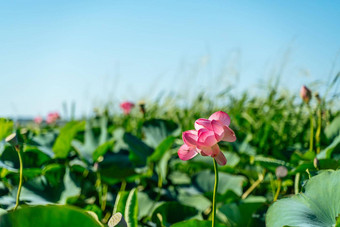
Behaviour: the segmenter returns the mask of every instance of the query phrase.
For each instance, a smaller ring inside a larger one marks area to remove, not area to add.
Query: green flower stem
[[[99,172],[96,173],[97,177],[96,181],[95,186],[98,192],[98,197],[100,206],[102,207],[103,203],[102,205],[103,199],[102,200],[103,196],[103,193],[101,185],[101,176]]]
[[[19,147],[17,146],[16,145],[15,150],[16,150],[18,154],[20,167],[19,172],[19,184],[17,192],[16,200],[16,204],[14,208],[14,210],[16,210],[19,204],[20,195],[22,186],[23,172],[23,164],[21,155],[21,151]]]
[[[278,187],[275,195],[273,201],[274,202],[277,200],[280,193],[282,181],[281,179],[278,179]]]
[[[247,191],[243,194],[241,198],[243,199],[247,198],[250,193],[263,181],[264,177],[264,175],[260,174],[258,179],[250,186],[252,187],[249,187]]]
[[[309,151],[312,152],[313,150],[313,145],[314,133],[313,114],[310,106],[308,104],[308,108],[310,113],[310,142]]]
[[[158,168],[158,185],[157,183],[158,187],[158,193],[155,201],[159,201],[159,200],[161,196],[161,191],[163,183],[162,179],[161,170],[158,166],[157,170]]]
[[[107,184],[103,184],[102,189],[101,208],[102,211],[105,211],[107,199],[108,186]]]
[[[320,152],[320,141],[321,127],[322,121],[321,110],[322,112],[321,108],[321,104],[319,104],[318,113],[317,111],[318,122],[317,129],[315,137],[316,141],[316,149],[317,149],[316,153],[319,154]]]
[[[215,159],[213,159],[214,162],[214,166],[215,180],[213,194],[213,204],[212,208],[213,206],[212,217],[212,227],[215,227],[216,208],[216,197],[218,185],[218,172],[217,163]]]
[[[297,173],[295,177],[294,190],[295,194],[298,194],[299,192],[300,177],[300,173]]]

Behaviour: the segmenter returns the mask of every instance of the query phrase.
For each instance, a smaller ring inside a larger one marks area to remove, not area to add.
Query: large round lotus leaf
[[[201,220],[197,220],[193,219],[191,220],[179,222],[171,226],[172,227],[211,227],[212,225],[211,221]],[[225,225],[220,224],[216,223],[215,222],[215,227],[224,227]]]
[[[50,205],[48,206],[42,206],[24,207],[12,212],[9,212],[0,216],[0,226],[13,227],[48,227],[63,227],[67,226],[74,227],[100,227],[101,225],[92,217],[88,214],[81,210],[73,207],[67,206]]]
[[[305,192],[291,197],[291,198],[282,199],[274,203],[269,209],[266,218],[266,225],[269,227],[296,226],[303,227],[324,227],[335,226],[336,220],[340,213],[340,170],[336,171],[326,171],[310,179],[305,186]]]

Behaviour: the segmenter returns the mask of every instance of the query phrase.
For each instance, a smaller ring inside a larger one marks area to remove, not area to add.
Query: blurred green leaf
[[[57,134],[56,130],[50,130],[50,131],[34,136],[31,141],[28,141],[28,144],[33,146],[37,146],[40,150],[47,154],[51,157],[55,156],[54,155],[52,148],[55,142],[57,137],[58,137],[58,132]]]
[[[150,215],[150,210],[151,212],[153,211],[152,209],[154,205],[156,202],[151,199],[145,192],[138,192],[137,199],[138,197],[138,210],[139,208],[138,215],[138,219],[140,219],[143,217]]]
[[[131,134],[129,133],[125,133],[124,136],[124,140],[128,145],[130,153],[129,156],[130,160],[138,167],[145,166],[146,164],[147,157],[152,154],[153,149],[148,146],[139,139]]]
[[[168,226],[177,222],[185,220],[190,218],[194,216],[198,213],[196,209],[192,207],[183,205],[178,202],[165,202],[159,206],[155,209],[152,215],[152,221],[156,223],[158,227],[159,226]]]
[[[169,179],[170,179],[172,184],[176,185],[185,184],[190,184],[191,182],[191,178],[186,174],[178,171],[174,171],[169,175]]]
[[[327,159],[331,158],[332,154],[335,149],[340,143],[340,135],[338,135],[338,136],[334,138],[333,142],[327,147],[320,152],[317,156],[317,158],[322,159]]]
[[[83,121],[77,122],[79,121],[72,121],[68,123],[60,130],[60,133],[56,140],[56,141],[53,147],[53,152],[55,153],[55,157],[58,158],[66,158],[71,148],[71,143],[74,137],[78,131],[83,130],[85,126],[85,122]]]
[[[237,203],[226,204],[219,208],[219,211],[224,214],[227,218],[227,219],[231,226],[235,226],[235,227],[239,226],[246,227],[251,226],[255,226],[252,222],[252,215],[261,207],[265,205],[266,199],[263,197],[248,197],[248,198]]]
[[[240,196],[242,194],[243,190],[243,184],[246,180],[247,179],[243,176],[238,176],[220,172],[219,175],[219,181],[217,191],[219,194],[223,194],[227,192],[229,190],[233,191],[234,193]],[[204,192],[211,192],[213,191],[214,183],[214,173],[208,170],[206,170],[199,172],[194,178],[194,185],[200,190]]]
[[[119,191],[116,198],[113,210],[113,214],[117,213],[118,212],[122,213],[123,217],[124,216],[125,210],[125,204],[127,203],[127,199],[129,195],[129,192],[127,191]]]
[[[314,164],[313,166],[313,162],[308,162],[302,161],[304,162],[300,162],[298,166],[290,170],[288,174],[291,175],[293,175],[297,173],[302,173],[306,172],[307,169],[315,169]]]
[[[153,148],[156,148],[161,142],[167,138],[167,137],[172,136],[176,137],[180,133],[180,129],[178,125],[172,121],[160,119],[152,119],[145,122],[144,123],[142,129],[144,133],[145,137],[145,140],[146,144]]]
[[[13,121],[3,118],[0,118],[0,141],[2,141],[4,139],[13,132],[13,128],[14,124]]]
[[[170,137],[165,138],[156,148],[154,152],[148,157],[148,161],[151,162],[156,162],[160,160],[164,154],[164,153],[170,149],[174,142],[176,138],[172,136],[168,136]]]
[[[318,168],[321,169],[331,169],[335,170],[339,168],[339,161],[334,159],[319,159],[318,162]]]
[[[51,160],[51,157],[36,147],[32,146],[25,146],[24,149],[23,156],[22,154],[23,159],[23,163],[25,168],[40,167],[45,163]]]
[[[181,204],[193,207],[202,212],[211,207],[212,202],[203,195],[192,191],[191,188],[179,188],[177,189],[179,193],[177,197],[177,199]]]
[[[103,161],[99,163],[99,167],[98,169],[100,173],[103,177],[120,179],[124,179],[135,174],[136,174],[135,170],[128,156],[128,155],[119,154],[107,153],[104,157]]]
[[[325,133],[328,139],[332,139],[337,136],[340,136],[340,116],[337,116],[337,117],[333,119],[331,123],[325,128]]]
[[[17,210],[9,212],[0,216],[0,226],[13,227],[35,227],[39,226],[60,227],[71,226],[94,227],[100,227],[100,226],[95,219],[85,212],[78,208],[67,206],[63,206],[47,205],[49,206],[44,206],[24,207]]]
[[[264,167],[269,169],[274,172],[275,172],[275,169],[279,166],[285,166],[286,168],[291,169],[291,165],[288,163],[284,161],[269,157],[259,156],[255,156],[254,161]]]
[[[71,175],[69,168],[66,168],[66,170],[63,181],[64,186],[64,190],[61,193],[60,198],[58,202],[60,204],[66,204],[67,198],[77,196],[79,196],[81,192],[81,189],[75,182],[72,178]]]
[[[112,140],[110,140],[97,147],[93,154],[92,153],[93,162],[96,162],[100,156],[106,155],[105,154],[105,153],[111,150],[112,150],[114,143],[114,141]]]
[[[108,141],[107,128],[107,118],[103,115],[99,120],[95,119],[89,119],[86,121],[84,137],[84,144],[79,141],[75,140],[72,144],[78,151],[80,153],[81,157],[85,159],[87,162],[92,163],[97,160],[98,157],[105,154],[108,150],[113,145],[113,141],[111,140]],[[97,124],[99,124],[100,128],[100,132],[99,136],[94,132],[95,128],[96,127],[93,126]]]
[[[23,186],[21,194],[20,199],[28,204],[36,205],[39,204],[55,203],[62,204],[66,204],[67,198],[76,196],[80,196],[81,189],[76,183],[72,176],[71,171],[70,173],[69,168],[65,168],[64,166],[56,164],[51,164],[43,169],[43,176],[39,176],[29,180],[23,184]],[[12,197],[15,197],[15,193],[13,193]]]
[[[138,212],[138,204],[137,193],[137,189],[133,188],[130,192],[126,191],[120,191],[117,196],[113,211],[114,214],[118,212],[120,212],[123,216],[128,225],[129,226],[133,227],[137,226]]]
[[[12,146],[8,145],[9,146],[5,145],[0,155],[0,166],[9,170],[14,171],[18,170],[19,168],[19,160],[18,155],[14,148]]]
[[[137,189],[135,188],[130,191],[126,201],[125,208],[124,217],[129,227],[137,227],[138,223],[137,221],[138,217],[138,204],[137,193]]]
[[[196,220],[194,219],[192,220],[184,221],[176,223],[170,226],[175,227],[211,227],[212,224],[211,221]],[[226,225],[218,224],[220,223],[215,223],[215,226],[218,227],[223,227]]]

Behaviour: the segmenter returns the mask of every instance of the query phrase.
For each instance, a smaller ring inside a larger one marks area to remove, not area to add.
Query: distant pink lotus
[[[58,112],[52,112],[48,114],[46,121],[47,124],[50,124],[55,123],[59,118],[60,120],[60,116]]]
[[[219,165],[224,165],[228,162],[224,155],[219,149],[218,142],[222,141],[233,142],[237,139],[232,129],[229,128],[230,122],[230,118],[228,114],[222,111],[218,111],[213,114],[207,119],[201,118],[195,121],[195,130],[191,130],[183,132],[182,136],[184,143],[179,149],[178,152],[179,158],[182,160],[188,160],[194,157],[199,153],[203,156],[210,156],[214,158]]]
[[[126,101],[127,102],[122,102],[120,105],[121,109],[123,110],[124,114],[128,115],[131,111],[131,110],[135,105],[134,103]]]
[[[44,119],[40,116],[36,116],[34,119],[34,122],[37,124],[41,124],[43,120]]]

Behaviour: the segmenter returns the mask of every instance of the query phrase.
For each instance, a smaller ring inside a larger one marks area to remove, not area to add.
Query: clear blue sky
[[[198,1],[34,1],[13,1],[0,2],[0,116],[26,116],[45,115],[50,111],[55,110],[62,111],[62,102],[76,102],[77,115],[89,114],[94,106],[100,106],[109,101],[150,99],[161,92],[175,92],[220,89],[224,86],[236,81],[240,89],[251,88],[278,72],[281,65],[286,64],[282,73],[282,85],[297,91],[302,84],[308,84],[316,80],[328,81],[332,64],[336,61],[334,71],[340,70],[340,60],[336,58],[340,48],[340,1]]]

